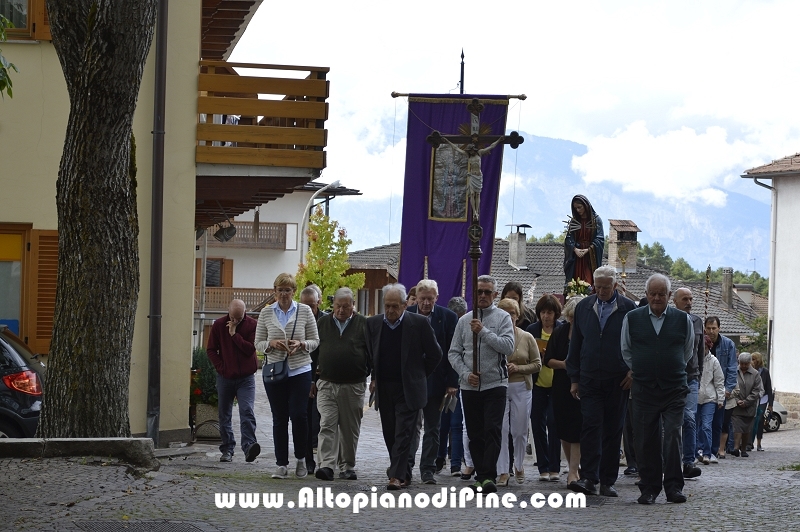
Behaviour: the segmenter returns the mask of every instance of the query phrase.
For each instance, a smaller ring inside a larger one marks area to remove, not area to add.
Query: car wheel
[[[16,427],[4,420],[0,419],[0,438],[21,438],[22,434]]]
[[[781,426],[781,422],[780,418],[778,414],[773,411],[770,416],[765,423],[764,430],[767,432],[774,432],[778,430]]]

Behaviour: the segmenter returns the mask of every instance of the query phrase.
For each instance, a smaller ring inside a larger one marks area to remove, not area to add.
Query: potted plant
[[[219,438],[218,415],[218,398],[216,384],[217,373],[207,356],[205,348],[199,346],[194,349],[193,354],[191,372],[190,401],[190,423],[195,437],[214,438]]]

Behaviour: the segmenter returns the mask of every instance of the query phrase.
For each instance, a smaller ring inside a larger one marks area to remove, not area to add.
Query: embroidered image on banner
[[[429,220],[463,222],[467,221],[467,210],[468,186],[467,168],[468,160],[466,155],[457,151],[450,145],[444,144],[436,148],[432,148],[431,162]]]

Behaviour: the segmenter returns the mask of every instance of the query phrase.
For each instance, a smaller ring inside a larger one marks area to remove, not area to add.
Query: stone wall
[[[786,409],[788,412],[788,424],[795,426],[800,424],[800,393],[776,392],[775,397]]]

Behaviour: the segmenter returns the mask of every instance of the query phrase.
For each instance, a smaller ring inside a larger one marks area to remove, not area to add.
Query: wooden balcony
[[[233,225],[236,229],[236,235],[228,242],[220,242],[213,238],[208,238],[208,246],[216,248],[237,248],[286,250],[286,241],[287,223],[259,223],[257,232],[253,222],[240,222],[234,221]]]
[[[205,292],[205,312],[227,312],[230,302],[234,299],[240,299],[244,301],[248,312],[254,309],[259,309],[265,305],[274,302],[274,289],[248,288],[220,287],[206,287]],[[195,287],[194,304],[195,311],[200,311],[201,287]]]
[[[209,227],[224,220],[280,197],[318,177],[326,165],[327,132],[325,126],[328,110],[329,83],[326,79],[329,68],[321,67],[276,65],[200,60],[196,159],[197,169],[196,227]]]

